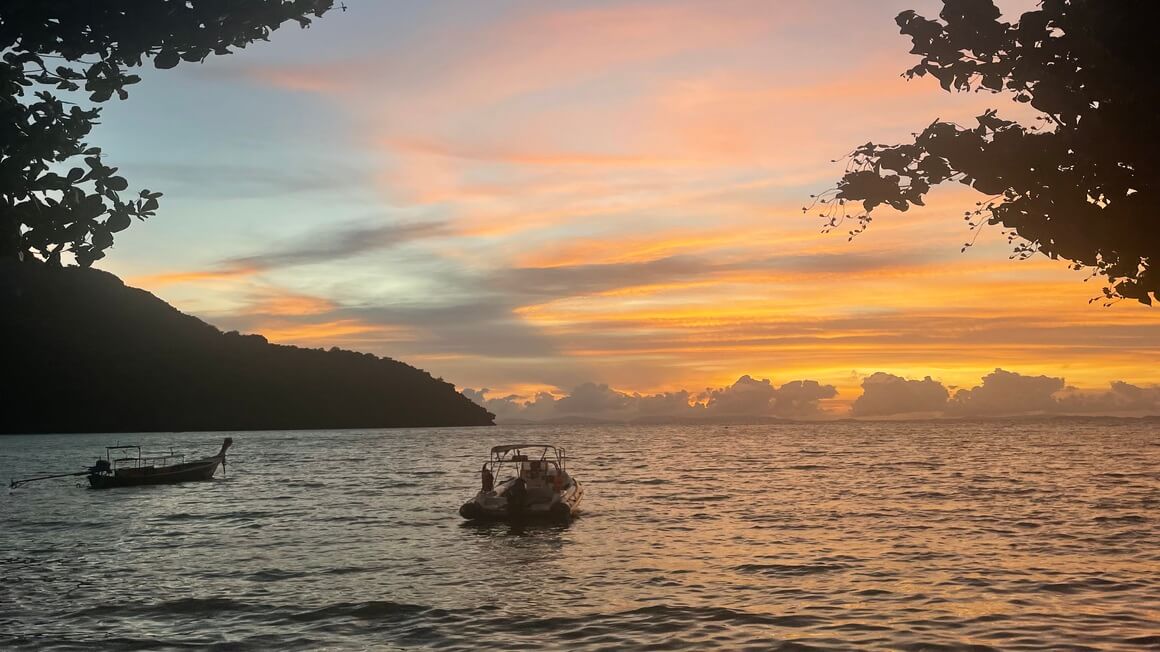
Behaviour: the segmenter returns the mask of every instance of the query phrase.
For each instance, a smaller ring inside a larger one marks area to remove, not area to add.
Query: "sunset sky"
[[[487,396],[565,394],[586,383],[642,394],[727,387],[745,375],[780,386],[805,379],[837,389],[822,408],[843,415],[875,371],[967,389],[998,368],[1023,375],[1059,377],[1084,390],[1105,391],[1113,380],[1151,389],[1160,378],[1160,313],[1130,301],[1102,307],[1099,281],[1046,258],[1010,262],[1010,245],[998,228],[985,228],[965,254],[959,248],[974,236],[961,217],[982,197],[963,186],[938,189],[924,209],[902,214],[883,209],[867,232],[848,242],[844,233],[820,234],[823,221],[800,208],[841,176],[842,164],[832,162],[866,141],[898,142],[937,118],[968,124],[987,106],[1030,118],[1001,95],[943,93],[932,79],[905,81],[898,75],[915,62],[892,17],[908,7],[933,16],[941,3],[925,1],[390,2],[346,0],[349,12],[332,11],[305,31],[289,24],[241,53],[145,74],[126,102],[109,103],[92,138],[135,186],[165,192],[159,217],[122,233],[101,267],[224,330],[261,333],[275,343],[358,349],[399,359]],[[1000,2],[1013,21],[1034,2]]]

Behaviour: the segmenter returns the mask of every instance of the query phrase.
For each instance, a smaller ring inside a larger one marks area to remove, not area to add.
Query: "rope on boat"
[[[53,476],[38,476],[34,478],[25,478],[22,480],[13,480],[8,483],[8,488],[12,488],[21,487],[30,483],[35,483],[36,480],[49,480],[53,478],[70,478],[74,476],[86,476],[90,471],[78,471],[74,473],[58,473]]]

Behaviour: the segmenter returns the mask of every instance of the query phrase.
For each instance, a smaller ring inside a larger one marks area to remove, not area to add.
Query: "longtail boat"
[[[161,453],[144,453],[139,445],[121,445],[105,447],[106,453],[85,471],[36,477],[12,481],[9,488],[15,488],[31,482],[53,478],[87,475],[90,487],[94,489],[162,484],[172,484],[193,481],[204,481],[212,479],[219,466],[224,466],[226,459],[226,452],[233,442],[232,438],[226,436],[217,455],[186,462],[184,455],[169,452]]]

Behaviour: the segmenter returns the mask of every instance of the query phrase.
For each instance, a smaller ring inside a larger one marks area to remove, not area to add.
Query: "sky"
[[[821,234],[824,220],[801,209],[842,175],[842,157],[858,144],[900,142],[936,118],[968,124],[988,106],[1027,121],[1034,116],[1001,95],[943,93],[933,80],[899,77],[914,61],[892,18],[909,7],[934,16],[938,2],[778,1],[410,2],[347,0],[348,12],[333,11],[304,31],[290,24],[239,53],[145,74],[127,101],[108,104],[91,138],[134,185],[165,193],[158,217],[123,232],[100,267],[223,329],[261,333],[275,343],[363,350],[409,362],[447,380],[504,417],[745,413],[786,416],[974,415],[1008,411],[1159,413],[1160,319],[1154,310],[1129,301],[1103,306],[1099,280],[1044,257],[1012,262],[1006,236],[993,226],[974,234],[962,218],[982,197],[962,186],[936,189],[925,208],[902,213],[880,208],[871,229],[849,241],[844,231]],[[1010,0],[999,5],[1012,20],[1034,3]]]

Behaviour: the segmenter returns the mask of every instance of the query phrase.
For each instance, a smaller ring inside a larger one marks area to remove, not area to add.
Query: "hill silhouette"
[[[370,354],[334,349],[328,351],[270,344],[262,336],[227,333],[179,311],[148,292],[124,285],[116,276],[99,270],[0,260],[0,327],[4,365],[0,378],[0,433],[119,432],[415,427],[493,425],[493,416],[455,390],[454,386],[404,363]]]

